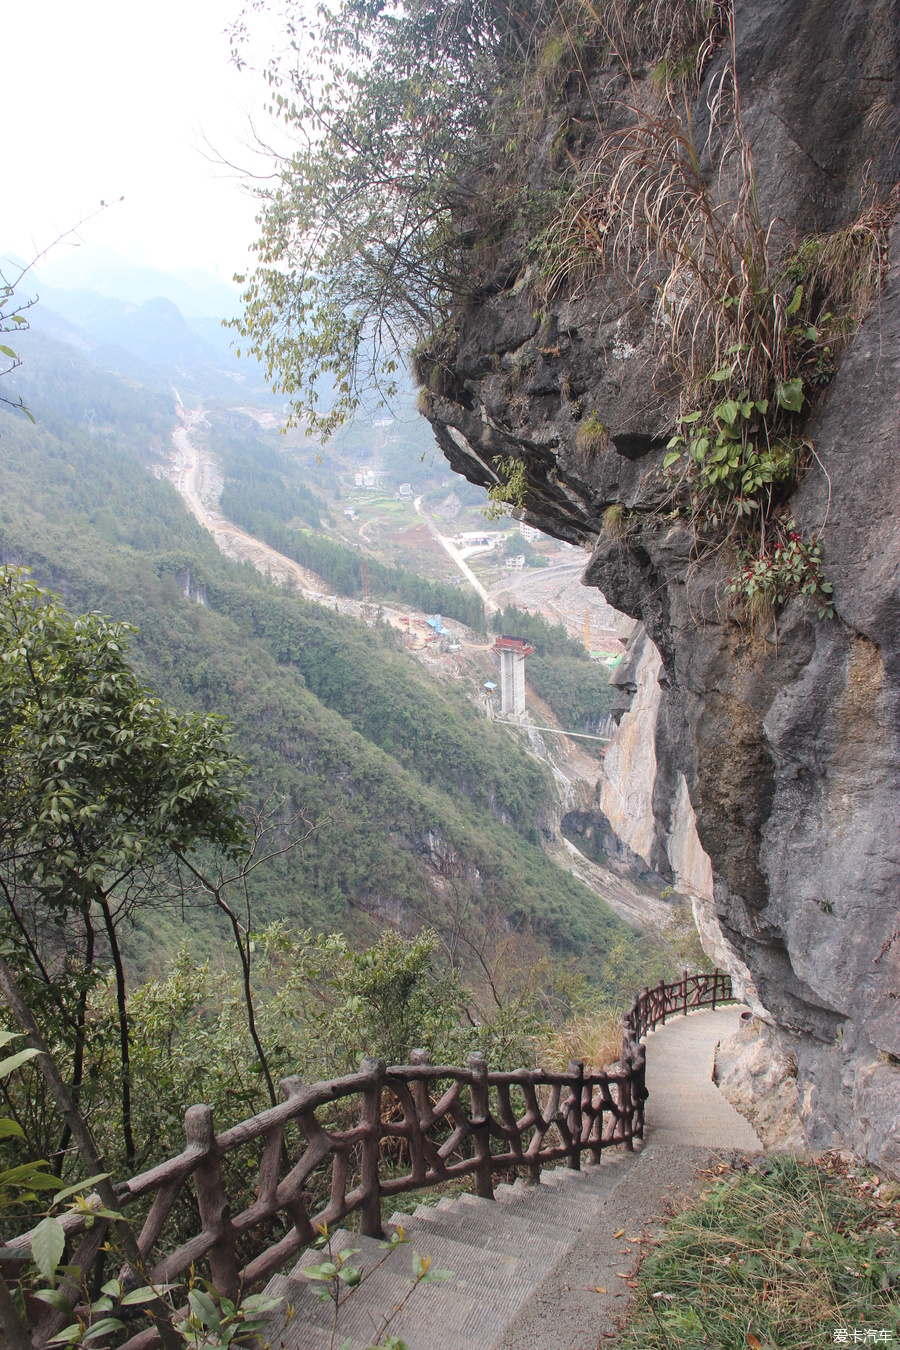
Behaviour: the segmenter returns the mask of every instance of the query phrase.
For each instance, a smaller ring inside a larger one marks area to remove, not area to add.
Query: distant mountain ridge
[[[241,313],[240,291],[237,286],[222,279],[217,273],[197,268],[180,268],[170,271],[125,257],[101,244],[85,244],[73,249],[63,249],[53,253],[37,272],[37,289],[89,290],[106,299],[126,298],[137,306],[160,295],[177,305],[187,320],[213,315],[229,319]]]
[[[77,348],[95,365],[162,390],[177,384],[183,396],[229,397],[240,391],[265,395],[266,386],[256,362],[238,359],[229,349],[231,337],[217,318],[186,320],[176,304],[162,295],[137,304],[107,297],[87,288],[60,289],[41,287],[38,304],[28,314],[31,325],[51,338]],[[220,335],[217,345],[209,338]]]
[[[240,293],[214,275],[193,271],[181,276],[132,263],[105,249],[84,247],[36,271],[27,271],[24,261],[8,253],[2,261],[15,282],[17,272],[27,272],[17,287],[17,294],[38,300],[27,316],[31,326],[56,341],[75,347],[93,364],[125,378],[168,393],[174,384],[187,402],[239,394],[271,399],[258,362],[237,357],[231,349],[235,334],[222,324],[240,311]]]

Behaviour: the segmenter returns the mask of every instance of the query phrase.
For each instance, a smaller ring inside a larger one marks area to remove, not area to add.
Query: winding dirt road
[[[364,602],[328,593],[328,587],[320,577],[233,524],[213,507],[221,489],[221,474],[214,457],[191,442],[191,432],[204,424],[203,408],[183,411],[183,424],[173,430],[173,450],[167,475],[200,525],[211,533],[222,553],[236,561],[248,561],[280,584],[291,577],[307,599],[359,619],[366,619]],[[557,847],[548,849],[549,856],[631,924],[641,927],[659,925],[664,906],[639,886],[586,858],[575,846],[561,836]],[[538,728],[525,724],[513,730],[524,739],[531,753],[549,767],[557,783],[562,811],[575,809],[592,795],[598,769],[596,762],[583,755],[576,743],[562,737],[545,739]],[[450,540],[441,534],[421,506],[421,497],[414,503],[429,531],[481,597],[489,614],[496,611],[498,607]],[[451,656],[435,657],[424,649],[410,652],[435,673],[461,672]],[[473,652],[490,650],[492,644],[466,638],[463,626],[448,622],[460,644]],[[382,604],[383,617],[400,630],[407,631],[407,615]],[[535,699],[542,722],[553,719],[548,708]],[[488,718],[495,714],[489,698],[479,702]],[[482,674],[476,681],[480,696]]]
[[[422,496],[414,499],[415,510],[423,519],[430,534],[446,552],[468,582],[482,599],[487,614],[495,613],[499,607],[465,561],[456,547],[450,539],[440,533],[428,514],[421,506]]]
[[[212,532],[214,528],[204,508],[199,496],[199,492],[202,480],[202,470],[198,453],[189,440],[188,431],[198,414],[193,412],[186,415],[186,422],[184,426],[176,428],[173,434],[173,440],[182,460],[178,468],[179,477],[175,485],[200,524]]]
[[[213,476],[214,465],[211,457],[198,450],[191,442],[190,432],[203,422],[203,407],[184,412],[184,424],[173,431],[174,452],[169,477],[199,523],[212,534],[220,550],[235,561],[252,561],[261,571],[269,571],[274,579],[284,581],[290,575],[311,598],[321,599],[328,589],[323,580],[314,573],[268,546],[228,520],[204,501],[204,487]],[[354,615],[359,608],[358,602],[346,601]]]

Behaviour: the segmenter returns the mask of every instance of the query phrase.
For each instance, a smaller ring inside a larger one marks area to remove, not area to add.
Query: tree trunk
[[[132,1128],[130,1060],[130,1049],[125,976],[115,925],[108,901],[104,898],[99,899],[113,960],[116,980],[121,1067],[122,1124],[128,1170],[133,1170],[137,1158]]]
[[[149,1283],[149,1275],[133,1232],[121,1209],[102,1156],[64,1081],[46,1047],[35,1019],[23,997],[4,958],[0,953],[0,987],[10,1008],[23,1030],[28,1046],[39,1051],[36,1061],[64,1118],[69,1125],[83,1162],[89,1173],[102,1177],[95,1184],[105,1210],[118,1212],[119,1217],[111,1222],[122,1253],[133,1271]],[[165,1350],[183,1350],[180,1338],[172,1325],[170,1312],[160,1297],[150,1303],[148,1308]]]
[[[80,1099],[80,1089],[83,1081],[84,1053],[86,1034],[86,1015],[88,992],[86,986],[79,995],[78,1010],[76,1016],[76,1030],[71,1087],[73,1098],[77,1106]],[[57,1176],[61,1176],[65,1153],[71,1139],[71,1130],[67,1121],[64,1125],[58,1148],[52,1160],[52,1167]],[[93,965],[95,947],[95,935],[89,912],[85,912],[84,917],[86,932],[86,942],[84,968],[87,974]]]
[[[246,939],[246,949],[245,949],[240,928],[235,918],[231,915],[233,929],[237,943],[242,967],[243,985],[249,1032],[257,1052],[272,1106],[277,1105],[277,1097],[266,1057],[257,1031],[251,981],[250,954],[250,937],[248,932]]]

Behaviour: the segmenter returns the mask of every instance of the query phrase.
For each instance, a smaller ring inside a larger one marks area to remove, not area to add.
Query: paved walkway
[[[647,1037],[647,1104],[644,1146],[631,1153],[616,1148],[604,1152],[602,1164],[576,1173],[563,1168],[545,1170],[540,1186],[498,1185],[493,1203],[468,1194],[418,1207],[412,1216],[396,1214],[418,1252],[452,1273],[440,1286],[416,1292],[390,1326],[417,1350],[593,1350],[604,1337],[612,1340],[633,1288],[642,1237],[660,1232],[664,1213],[687,1202],[699,1188],[698,1172],[716,1153],[757,1152],[762,1148],[752,1128],[728,1103],[712,1082],[715,1045],[738,1026],[740,1008],[729,1009],[678,1016]],[[386,1261],[378,1242],[341,1230],[334,1235],[338,1247],[350,1242],[357,1253],[353,1263],[366,1270],[365,1292],[347,1302],[337,1340],[359,1350],[371,1344],[374,1327],[409,1294],[410,1248],[398,1247]],[[282,1350],[328,1350],[330,1314],[299,1270],[322,1257],[307,1251],[290,1277],[275,1276],[266,1291],[288,1300],[298,1315],[279,1333]]]
[[[730,1006],[722,1010],[694,1012],[687,1016],[676,1014],[646,1037],[647,1057],[647,1087],[650,1093],[646,1108],[645,1136],[647,1143],[759,1152],[764,1147],[749,1122],[734,1109],[715,1085],[712,1078],[716,1044],[738,1029],[741,1007]]]
[[[761,1151],[762,1146],[751,1126],[726,1100],[712,1081],[716,1043],[737,1029],[741,1008],[731,1007],[676,1016],[647,1036],[647,1098],[644,1147],[569,1251],[515,1317],[494,1350],[589,1350],[617,1339],[617,1327],[627,1305],[631,1287],[626,1278],[636,1269],[639,1249],[636,1236],[659,1234],[666,1210],[678,1209],[697,1195],[700,1184],[698,1169],[709,1165],[711,1155]]]

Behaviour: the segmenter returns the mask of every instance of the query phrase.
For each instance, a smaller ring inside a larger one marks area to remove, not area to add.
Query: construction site
[[[514,629],[497,637],[477,632],[456,619],[384,600],[372,594],[368,559],[391,558],[387,540],[409,537],[422,572],[472,589],[481,597],[488,626],[495,629],[508,613],[514,626],[534,616],[564,629],[570,641],[609,671],[625,651],[616,629],[616,615],[597,590],[586,590],[579,581],[587,559],[583,549],[549,540],[533,527],[513,520],[445,533],[443,510],[429,510],[422,494],[392,492],[383,471],[369,468],[346,473],[340,516],[329,533],[359,551],[366,549],[359,570],[362,595],[346,596],[329,590],[318,575],[232,523],[218,508],[223,476],[215,456],[201,444],[208,424],[202,408],[182,412],[172,449],[168,475],[199,522],[212,533],[221,551],[236,560],[250,562],[277,583],[296,587],[309,601],[362,621],[366,626],[390,627],[409,654],[440,680],[459,680],[469,687],[469,696],[487,717],[523,728],[538,755],[558,762],[579,744],[594,768],[581,766],[574,779],[590,780],[614,725],[600,708],[588,727],[553,714],[553,690],[528,682],[526,660],[536,653],[528,638]],[[478,514],[454,512],[458,523],[477,522]],[[530,564],[505,569],[503,560],[520,562],[526,549]]]

